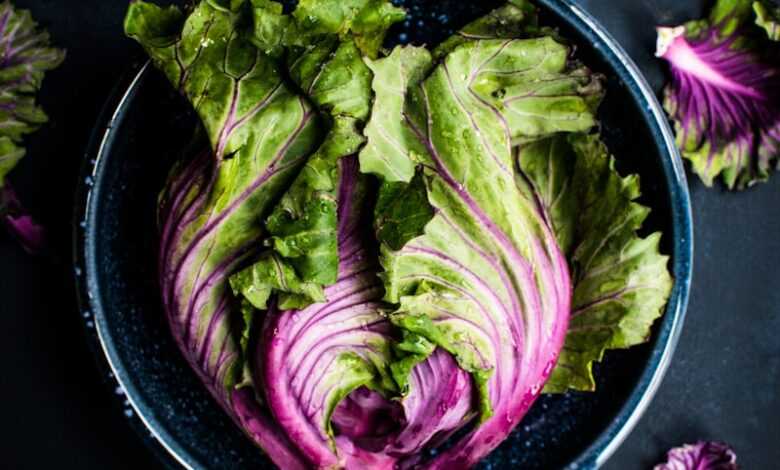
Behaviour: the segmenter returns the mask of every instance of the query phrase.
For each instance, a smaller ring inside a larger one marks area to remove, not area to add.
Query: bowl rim
[[[666,115],[654,92],[633,60],[614,38],[595,18],[572,0],[536,0],[590,42],[590,46],[605,59],[637,102],[644,105],[640,110],[662,155],[661,163],[671,205],[674,287],[662,318],[657,327],[655,345],[637,383],[613,420],[586,449],[568,465],[569,470],[599,468],[611,457],[632,431],[654,397],[668,369],[680,338],[688,303],[693,263],[693,229],[691,203],[684,166]],[[142,79],[149,73],[150,62],[135,65],[118,84],[107,101],[92,133],[82,167],[79,187],[76,193],[73,228],[73,259],[78,301],[82,318],[97,364],[107,382],[125,402],[125,414],[142,439],[164,464],[173,468],[175,462],[187,469],[199,467],[189,455],[136,398],[138,391],[128,380],[130,373],[120,361],[116,347],[111,340],[104,320],[106,311],[99,296],[93,294],[100,289],[94,267],[96,263],[92,233],[95,227],[93,205],[97,197],[92,188],[109,143],[113,139],[115,122],[120,118]]]
[[[656,145],[663,142],[666,152],[661,161],[670,196],[672,224],[673,266],[674,287],[662,318],[652,354],[633,391],[612,422],[601,434],[568,468],[575,469],[589,466],[599,468],[613,455],[635,427],[655,396],[667,372],[681,335],[687,310],[693,269],[693,217],[688,184],[683,162],[667,117],[652,88],[635,62],[612,35],[590,14],[572,0],[539,0],[539,2],[575,27],[580,34],[591,40],[591,47],[602,53],[632,94],[643,99],[646,105],[641,110],[650,125]],[[608,47],[602,50],[601,42]]]

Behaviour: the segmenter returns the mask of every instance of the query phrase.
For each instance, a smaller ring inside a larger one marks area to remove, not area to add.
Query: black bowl
[[[191,468],[273,468],[260,451],[239,431],[208,394],[180,355],[166,326],[159,296],[156,269],[157,243],[156,202],[170,167],[189,138],[196,118],[159,73],[148,66],[137,67],[126,81],[119,85],[94,133],[83,174],[84,180],[76,205],[75,270],[79,286],[83,317],[101,365],[124,404],[126,414],[166,464]],[[671,254],[675,286],[663,320],[659,321],[649,344],[626,351],[610,352],[596,368],[598,391],[541,397],[512,435],[480,466],[484,468],[596,468],[619,446],[650,401],[664,375],[680,333],[690,286],[692,243],[690,206],[684,172],[664,115],[654,95],[628,56],[594,20],[571,3],[552,0],[540,0],[547,24],[556,24],[579,46],[578,55],[608,78],[608,94],[600,115],[606,140],[622,171],[638,172],[643,180],[644,202],[654,209],[647,229],[664,231],[663,251]],[[457,26],[491,7],[489,2],[479,6],[453,1],[408,1],[414,19],[393,34],[400,41],[434,41],[446,35],[450,26]],[[438,25],[420,29],[419,21]]]

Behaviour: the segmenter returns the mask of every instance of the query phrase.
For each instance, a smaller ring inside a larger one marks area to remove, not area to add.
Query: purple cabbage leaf
[[[298,310],[282,310],[273,306],[265,315],[262,336],[256,347],[255,383],[262,383],[267,405],[276,421],[314,467],[323,468],[347,465],[346,457],[335,444],[330,425],[331,417],[338,403],[357,388],[367,385],[374,389],[384,390],[381,378],[390,351],[388,324],[381,315],[381,288],[375,275],[359,229],[361,209],[360,198],[364,191],[352,156],[339,161],[340,184],[339,229],[338,234],[340,261],[338,282],[326,288],[324,301]]]
[[[64,60],[64,51],[51,47],[48,33],[39,29],[29,11],[15,9],[9,1],[0,3],[0,49],[2,56],[0,63],[0,219],[8,232],[19,241],[25,250],[31,253],[38,253],[44,248],[44,236],[42,227],[36,223],[23,207],[7,180],[8,174],[26,154],[22,144],[23,137],[35,131],[47,121],[47,116],[36,103],[35,95],[40,88],[46,72],[55,68]]]
[[[662,233],[656,232],[644,238],[636,235],[651,211],[635,201],[640,195],[639,176],[621,177],[616,170],[614,160],[598,137],[579,134],[560,135],[524,145],[518,153],[518,165],[522,172],[517,184],[531,197],[536,198],[543,207],[560,245],[568,259],[574,288],[569,329],[561,355],[544,391],[549,393],[573,390],[594,391],[596,386],[592,372],[592,364],[601,360],[606,350],[627,348],[648,341],[654,321],[661,316],[672,287],[672,279],[667,269],[668,257],[660,254],[659,247]]]
[[[684,157],[691,161],[694,171],[708,187],[719,175],[730,189],[741,189],[767,179],[771,170],[777,166],[780,152],[780,50],[753,21],[753,9],[751,0],[718,0],[707,19],[690,22],[678,27],[660,27],[657,55],[670,63],[672,82],[666,87],[664,105],[675,123],[678,144]]]
[[[739,467],[736,462],[737,458],[732,449],[726,443],[701,441],[694,444],[687,444],[681,447],[675,448],[670,450],[667,455],[667,462],[655,466],[653,470],[738,470]]]
[[[234,388],[242,379],[245,364],[239,338],[231,331],[234,302],[227,280],[260,249],[266,233],[261,217],[268,213],[320,142],[319,118],[311,105],[286,83],[275,62],[252,44],[252,32],[241,15],[213,7],[209,2],[201,1],[187,17],[174,7],[164,8],[144,2],[130,3],[125,22],[126,33],[144,47],[156,65],[191,103],[201,120],[211,148],[175,169],[161,199],[160,215],[161,227],[160,274],[163,301],[173,335],[186,359],[221,405],[272,459],[290,468],[305,468],[305,463],[294,445],[282,434],[266,410],[261,409],[251,388]]]

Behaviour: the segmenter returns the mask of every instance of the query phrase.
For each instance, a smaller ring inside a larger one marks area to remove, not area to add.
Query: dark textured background
[[[120,408],[98,375],[77,315],[70,266],[70,210],[83,151],[104,100],[138,51],[134,44],[121,35],[121,22],[126,0],[15,0],[16,4],[29,9],[50,31],[56,43],[69,49],[68,61],[47,78],[41,100],[53,122],[29,140],[29,154],[13,178],[32,211],[51,229],[54,259],[30,258],[0,232],[0,366],[0,447],[3,469],[71,468],[92,469],[157,469],[156,461],[125,422]],[[729,194],[717,188],[709,191],[692,178],[692,192],[696,225],[696,250],[694,284],[687,322],[675,360],[661,390],[633,434],[605,467],[609,470],[650,469],[669,447],[698,439],[721,439],[733,443],[746,470],[779,468],[780,452],[777,434],[770,430],[780,421],[780,288],[780,174],[770,182],[740,194]],[[685,20],[701,15],[701,0],[584,0],[580,2],[600,19],[630,52],[656,88],[663,83],[663,70],[653,58],[655,23]]]

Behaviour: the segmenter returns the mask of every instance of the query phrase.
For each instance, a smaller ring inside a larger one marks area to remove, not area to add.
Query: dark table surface
[[[127,0],[15,0],[16,5],[27,8],[49,29],[56,44],[69,49],[67,62],[47,78],[41,100],[51,117],[51,123],[28,140],[29,154],[12,178],[31,209],[51,231],[53,257],[35,259],[24,254],[10,239],[0,232],[0,352],[0,446],[3,468],[153,469],[160,466],[126,422],[112,392],[101,381],[78,319],[70,263],[70,222],[73,194],[83,152],[104,100],[139,50],[122,35],[121,23]],[[672,365],[658,395],[630,437],[606,466],[607,470],[650,469],[669,447],[699,439],[721,439],[733,443],[746,470],[779,468],[780,446],[774,427],[780,420],[780,288],[780,173],[771,182],[737,195],[705,187],[691,177],[696,236],[694,285],[684,333]],[[702,0],[580,0],[584,7],[597,16],[628,50],[657,89],[663,82],[663,70],[653,56],[655,23],[673,23],[702,15]]]

